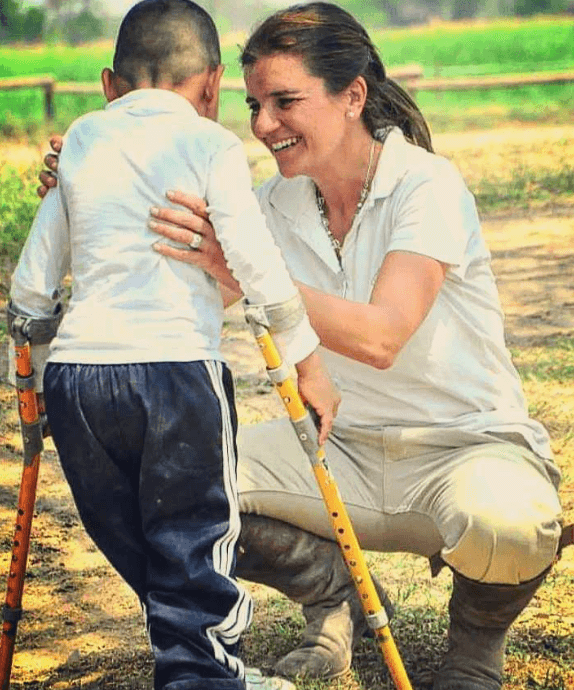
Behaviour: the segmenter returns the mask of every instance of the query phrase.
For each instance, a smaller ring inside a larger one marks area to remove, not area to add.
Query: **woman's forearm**
[[[320,291],[298,282],[312,325],[325,348],[380,369],[385,369],[391,366],[397,355],[422,322],[431,308],[439,292],[445,277],[446,266],[431,258],[405,252],[391,252],[386,256],[372,291],[369,303],[354,302]]]
[[[392,309],[377,305],[358,303],[324,293],[301,283],[297,283],[308,311],[311,324],[317,333],[323,346],[331,350],[380,369],[388,368],[408,338],[411,334],[400,315],[394,314]]]

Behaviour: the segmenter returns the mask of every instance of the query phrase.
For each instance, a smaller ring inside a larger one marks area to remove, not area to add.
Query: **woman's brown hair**
[[[385,69],[376,49],[365,29],[351,14],[334,4],[322,2],[312,2],[308,4],[295,5],[273,14],[255,29],[243,48],[240,59],[244,68],[254,64],[261,57],[277,53],[289,53],[300,56],[311,74],[324,80],[326,88],[331,94],[338,94],[346,88],[360,75],[365,79],[368,91],[362,119],[372,136],[376,137],[379,130],[395,124],[401,129],[408,140],[432,152],[431,135],[427,124],[417,105],[404,89],[386,76]]]

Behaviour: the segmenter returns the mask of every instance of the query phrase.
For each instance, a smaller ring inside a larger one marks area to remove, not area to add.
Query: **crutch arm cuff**
[[[267,304],[252,304],[244,299],[244,306],[245,316],[248,321],[266,329],[272,333],[276,333],[288,330],[294,327],[302,321],[306,313],[302,300],[298,292],[294,297],[283,302]]]
[[[53,315],[46,317],[38,317],[27,315],[20,310],[10,301],[7,307],[7,317],[8,331],[11,336],[17,343],[22,344],[27,341],[32,345],[44,345],[49,343],[55,336],[62,318],[62,314],[61,305],[58,305],[56,311]]]
[[[319,343],[319,339],[311,326],[300,295],[296,294],[293,298],[281,303],[265,304],[252,304],[245,300],[244,305],[245,317],[256,338],[266,331],[274,335],[277,347],[289,366],[299,363],[308,357],[317,347]]]

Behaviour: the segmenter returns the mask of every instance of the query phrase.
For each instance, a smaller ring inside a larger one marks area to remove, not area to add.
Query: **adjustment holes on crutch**
[[[22,531],[22,526],[18,524],[17,524],[15,529],[17,530],[15,531]]]
[[[23,516],[24,514],[24,510],[20,508],[18,510],[18,515]]]
[[[345,532],[345,528],[341,527],[337,529],[337,532],[340,534],[344,534]]]
[[[351,546],[350,544],[344,544],[343,548],[347,551],[350,551],[352,547]]]
[[[351,560],[349,563],[351,567],[355,567],[357,566],[357,562],[355,560]]]
[[[337,518],[339,517],[339,513],[336,511],[332,512],[331,514],[333,518]]]
[[[18,547],[20,546],[20,542],[18,540],[14,540],[13,543],[14,547]]]

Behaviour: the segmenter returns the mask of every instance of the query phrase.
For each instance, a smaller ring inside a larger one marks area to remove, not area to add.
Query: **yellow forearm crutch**
[[[309,458],[344,560],[353,578],[368,625],[373,631],[396,687],[400,690],[413,690],[389,627],[389,620],[374,585],[363,554],[338,488],[327,464],[325,450],[318,445],[316,428],[309,412],[303,403],[296,385],[282,359],[269,332],[268,323],[263,310],[247,305],[245,316],[266,362],[268,375],[282,399],[301,445]]]

